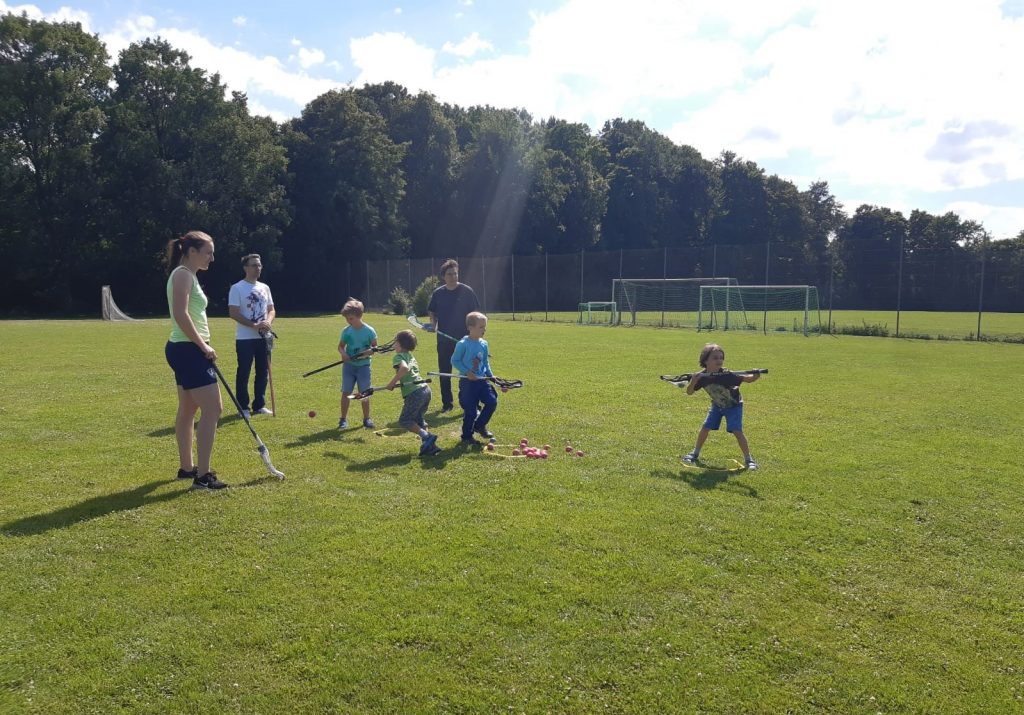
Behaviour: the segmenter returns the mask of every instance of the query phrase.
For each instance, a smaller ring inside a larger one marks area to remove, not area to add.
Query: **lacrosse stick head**
[[[262,335],[266,344],[266,348],[268,352],[272,352],[274,345],[275,338],[277,337],[275,333],[271,330],[267,330],[262,333]]]
[[[264,444],[259,444],[258,450],[262,460],[271,475],[281,480],[285,479],[285,474],[274,467],[270,460],[269,450],[267,448]]]
[[[523,381],[517,379],[513,380],[496,377],[492,377],[493,384],[506,391],[510,389],[523,388]]]

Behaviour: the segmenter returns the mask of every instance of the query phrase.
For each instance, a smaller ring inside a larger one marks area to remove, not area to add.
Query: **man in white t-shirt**
[[[237,370],[236,375],[236,395],[243,412],[247,417],[253,414],[272,414],[265,406],[265,394],[268,381],[268,352],[264,334],[270,330],[275,316],[274,304],[269,286],[258,281],[262,270],[262,263],[259,254],[250,254],[241,259],[245,277],[230,288],[228,304],[230,317],[237,322],[236,337]],[[248,379],[254,361],[256,368],[251,414],[249,408]]]

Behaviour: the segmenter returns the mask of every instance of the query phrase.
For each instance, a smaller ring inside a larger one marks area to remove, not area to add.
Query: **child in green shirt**
[[[397,386],[401,387],[404,403],[399,419],[400,426],[418,435],[422,440],[419,456],[432,456],[438,454],[442,449],[436,445],[437,436],[428,432],[425,420],[425,413],[432,397],[430,387],[422,383],[417,362],[412,352],[417,346],[417,336],[410,330],[402,330],[395,335],[395,342],[400,350],[394,357],[392,362],[396,373],[385,389],[392,390]]]

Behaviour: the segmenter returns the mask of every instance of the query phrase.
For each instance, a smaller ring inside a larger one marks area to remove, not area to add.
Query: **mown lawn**
[[[524,437],[556,447],[549,461],[501,459],[456,447],[458,417],[438,415],[438,387],[428,419],[441,434],[442,457],[420,461],[413,436],[381,437],[362,429],[337,432],[338,373],[302,378],[301,373],[335,360],[340,317],[279,319],[274,371],[278,416],[254,421],[285,481],[268,479],[244,424],[225,410],[214,465],[232,488],[220,494],[192,493],[175,480],[173,379],[163,359],[166,321],[119,324],[84,321],[6,322],[0,361],[0,437],[6,490],[0,505],[0,684],[0,712],[34,713],[755,712],[1019,712],[1024,706],[1024,607],[1020,383],[1023,346],[1007,344],[727,333],[494,321],[488,331],[497,375],[524,379],[526,388],[503,395],[492,427],[504,445]],[[682,467],[708,402],[656,380],[658,374],[691,371],[706,338],[722,341],[732,368],[768,367],[771,373],[745,389],[745,428],[761,471],[728,471],[739,451],[729,434],[712,434],[702,456],[718,470]],[[214,319],[214,342],[229,380],[235,368],[230,321]],[[387,394],[373,399],[374,416],[382,427],[399,415],[400,396]],[[367,319],[386,339],[408,324],[400,318],[371,315]],[[435,369],[431,338],[423,334],[420,364]],[[375,383],[389,373],[388,359],[376,360]],[[567,441],[587,452],[581,459],[560,451]]]

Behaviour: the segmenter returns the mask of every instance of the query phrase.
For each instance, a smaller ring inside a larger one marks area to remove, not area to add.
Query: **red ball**
[[[543,450],[549,451],[551,450],[551,446],[549,444],[545,444],[544,446],[543,444]]]
[[[576,452],[576,456],[579,457],[583,457],[584,455],[584,451],[580,450],[577,450]]]
[[[528,445],[529,443],[528,439],[524,437],[520,440],[520,444],[523,445]]]
[[[493,443],[488,443],[486,447],[487,450],[490,451],[494,451],[495,448]]]
[[[566,453],[570,453],[570,454],[574,451],[572,446],[570,445],[566,445],[565,450]]]
[[[543,459],[547,459],[550,453],[546,450],[540,452],[540,457]]]
[[[310,418],[314,418],[316,416],[316,412],[315,410],[311,410],[307,413]]]

